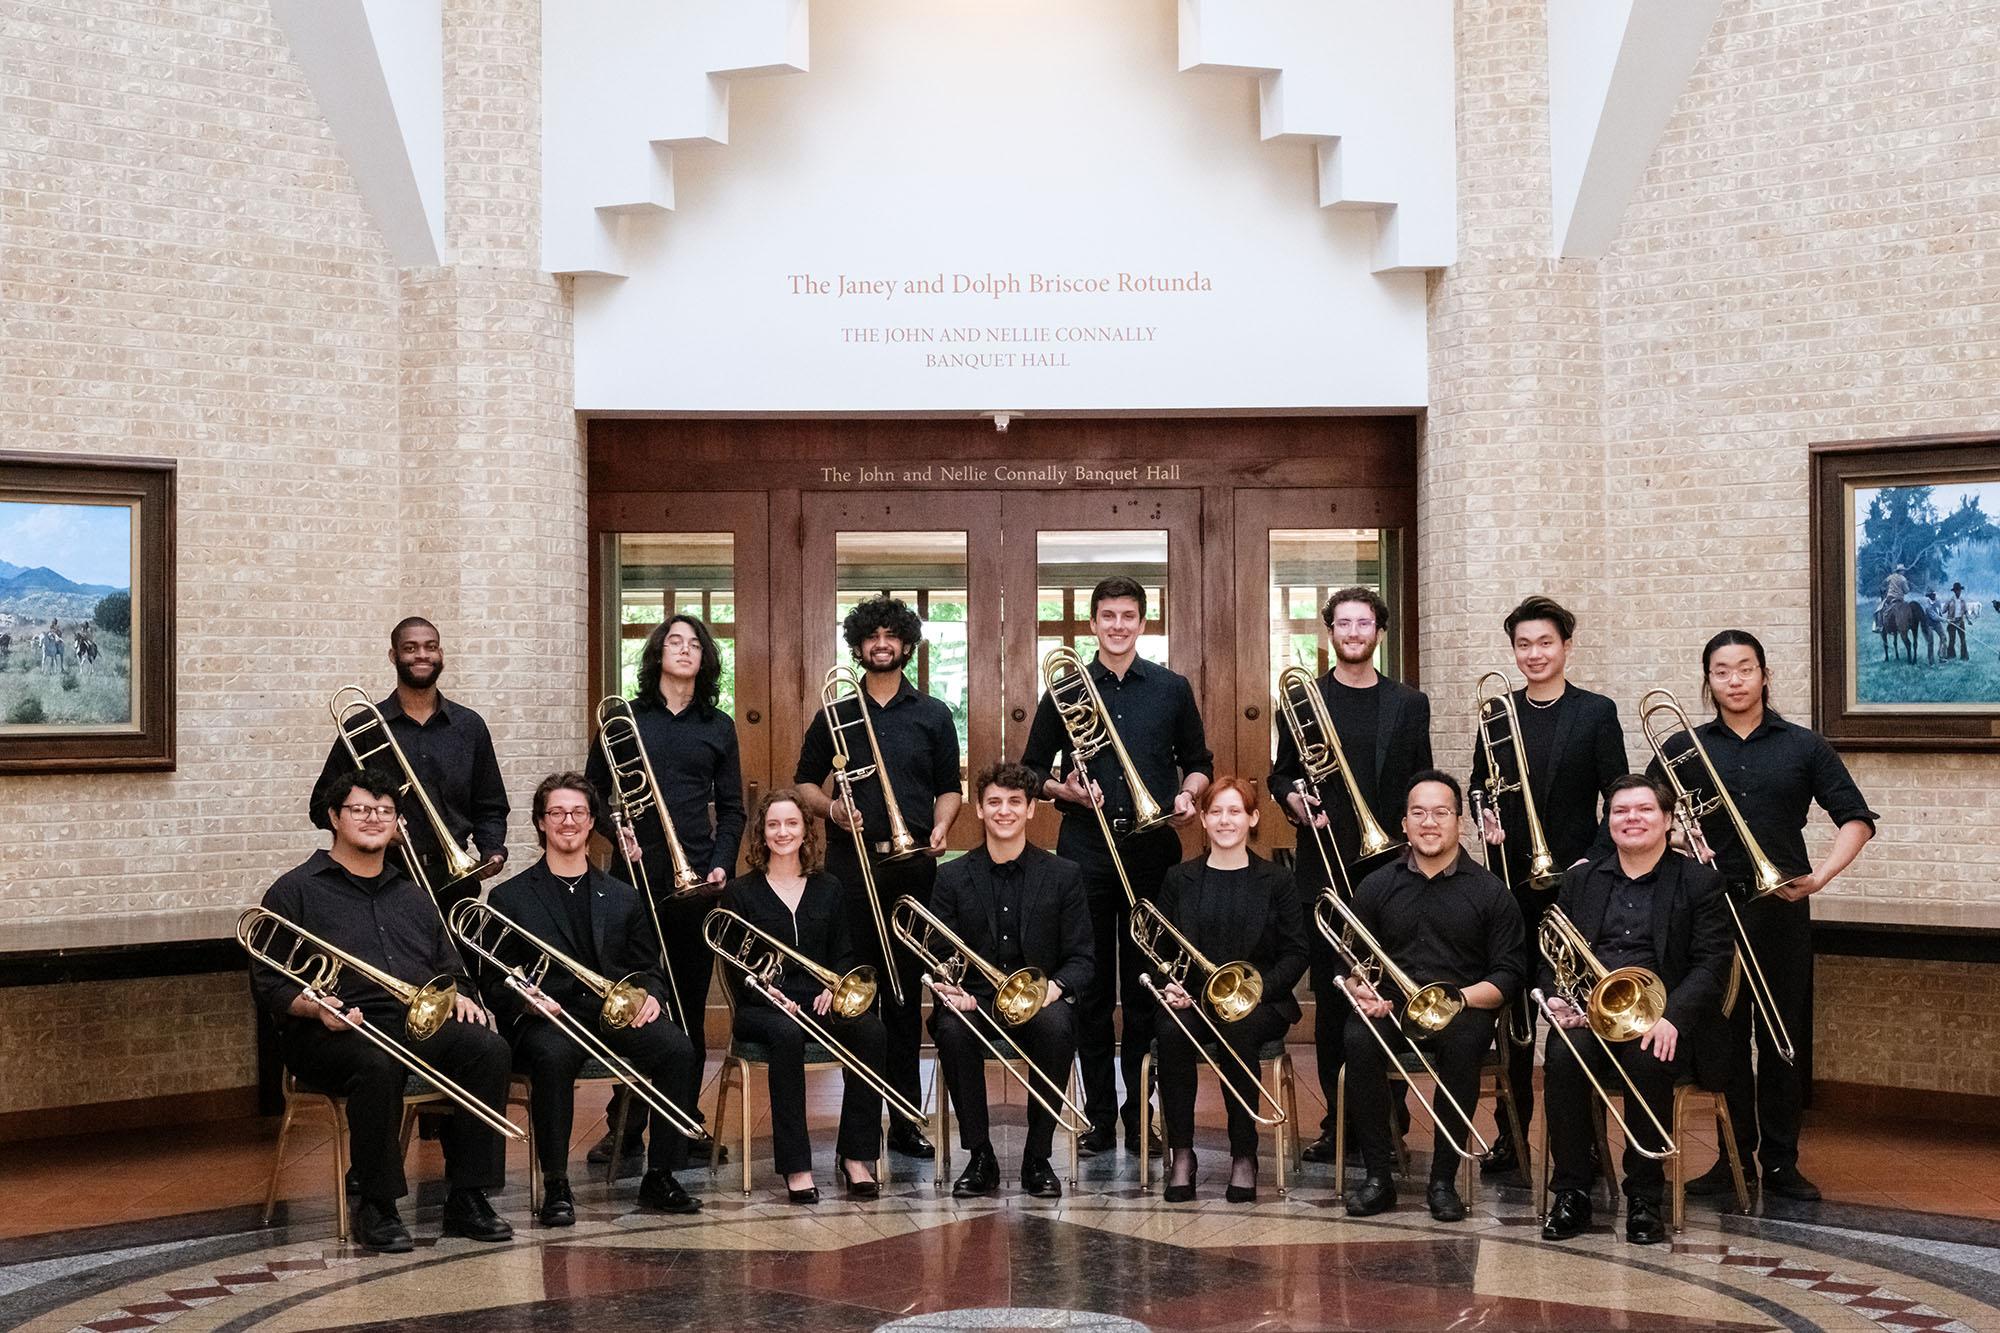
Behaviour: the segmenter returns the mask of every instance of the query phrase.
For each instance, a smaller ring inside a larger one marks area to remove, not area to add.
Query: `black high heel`
[[[1161,1197],[1166,1203],[1182,1203],[1194,1200],[1196,1196],[1196,1185],[1198,1177],[1198,1160],[1189,1149],[1189,1179],[1185,1185],[1166,1184]]]
[[[788,1201],[795,1205],[814,1205],[820,1201],[820,1192],[816,1184],[802,1189],[787,1187]]]
[[[1225,1200],[1230,1203],[1243,1203],[1254,1202],[1257,1197],[1255,1178],[1257,1167],[1256,1162],[1253,1157],[1249,1162],[1253,1182],[1248,1186],[1238,1186],[1232,1182],[1225,1190]],[[1234,1166],[1232,1161],[1232,1175]]]
[[[847,1198],[858,1200],[874,1200],[880,1197],[879,1182],[872,1179],[864,1181],[855,1181],[846,1171],[847,1159],[837,1154],[834,1162]]]

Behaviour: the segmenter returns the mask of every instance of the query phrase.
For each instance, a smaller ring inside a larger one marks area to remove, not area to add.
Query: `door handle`
[[[1259,707],[1253,704],[1244,708],[1244,717],[1250,721],[1255,721],[1261,716],[1261,711]]]
[[[753,709],[746,712],[745,717],[745,721],[751,725],[755,725],[761,723],[761,713],[757,710]]]
[[[1024,721],[1026,717],[1025,709],[1019,706],[1015,706],[1010,713],[1011,720],[1018,723]]]

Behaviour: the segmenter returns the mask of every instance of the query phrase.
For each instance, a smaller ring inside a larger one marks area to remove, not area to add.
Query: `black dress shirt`
[[[1309,941],[1299,889],[1291,872],[1253,854],[1248,867],[1239,871],[1217,871],[1207,866],[1205,854],[1172,867],[1163,877],[1159,908],[1210,962],[1221,965],[1231,961],[1248,961],[1264,978],[1263,1002],[1289,1021],[1297,1021],[1300,1012],[1294,991],[1309,962]]]
[[[1719,718],[1699,725],[1696,734],[1763,852],[1786,878],[1809,874],[1812,868],[1803,833],[1811,802],[1817,801],[1837,825],[1860,819],[1873,829],[1879,817],[1868,806],[1842,760],[1823,737],[1766,709],[1762,722],[1743,738]],[[1750,880],[1752,867],[1725,811],[1718,810],[1701,821],[1704,834],[1716,856],[1717,867],[1727,882]],[[1701,796],[1709,796],[1707,774],[1697,758],[1677,765],[1682,781]],[[1657,756],[1647,771],[1664,781],[1664,769]],[[1685,751],[1687,742],[1669,746],[1676,756]]]
[[[955,725],[947,704],[920,692],[904,676],[887,705],[877,704],[864,685],[861,694],[906,826],[921,846],[932,834],[936,797],[960,790],[960,753]],[[824,708],[807,727],[793,780],[796,784],[818,786],[834,771],[835,746]],[[880,779],[868,778],[854,783],[855,800],[862,816],[864,836],[872,845],[889,839],[889,822]],[[865,733],[856,724],[852,700],[839,705],[851,770],[873,764]]]
[[[436,707],[422,725],[408,717],[394,692],[377,704],[391,732],[457,844],[462,847],[469,832],[482,859],[505,854],[507,820],[510,807],[489,730],[478,713],[439,694]],[[329,828],[320,794],[332,778],[355,769],[347,747],[336,736],[312,795],[309,816],[315,827]],[[435,861],[440,847],[413,796],[398,802],[416,852],[427,861]],[[381,742],[371,723],[362,723],[357,747],[366,750]],[[394,763],[387,754],[376,756],[370,763],[394,774]]]
[[[843,975],[865,961],[852,943],[848,927],[845,892],[837,878],[825,871],[809,876],[795,912],[787,907],[760,871],[731,880],[718,905],[736,913],[821,966]],[[788,960],[779,978],[778,989],[794,1002],[807,1007],[826,987],[803,968]],[[742,971],[732,965],[724,969],[731,985],[737,987],[738,1004],[761,1005],[768,1002],[741,983]]]
[[[1014,885],[1020,965],[1037,967],[1060,985],[1064,1002],[1073,1002],[1089,983],[1094,970],[1095,946],[1079,868],[1074,863],[1029,844],[1012,863],[1019,867]],[[939,868],[930,909],[975,952],[998,968],[1012,970],[999,960],[1000,899],[993,861],[984,843]],[[977,969],[968,969],[960,982],[967,991],[987,1001],[992,998],[992,985]]]
[[[1214,764],[1190,681],[1162,665],[1135,656],[1122,678],[1094,656],[1086,666],[1143,786],[1162,807],[1170,809],[1187,776],[1196,773],[1213,778]],[[1069,737],[1052,697],[1043,692],[1020,761],[1047,781],[1053,778],[1058,756],[1069,753]],[[1117,827],[1132,820],[1135,806],[1121,766],[1107,750],[1088,763],[1090,774],[1102,790],[1105,816]],[[1065,817],[1076,816],[1096,823],[1090,807],[1059,800],[1055,804]]]
[[[1523,980],[1522,969],[1526,955],[1525,929],[1519,908],[1504,883],[1460,850],[1450,867],[1427,879],[1409,853],[1368,875],[1356,888],[1354,910],[1390,957],[1419,986],[1440,982],[1463,988],[1485,981],[1500,989],[1503,999],[1510,999]]]
[[[1371,810],[1393,841],[1399,837],[1398,828],[1412,775],[1433,766],[1430,702],[1424,693],[1382,676],[1366,693],[1338,684],[1330,670],[1319,679],[1320,693],[1334,719],[1344,755]],[[1352,861],[1359,847],[1359,825],[1347,797],[1344,782],[1337,776],[1324,783],[1317,795],[1324,802],[1336,845],[1343,859]],[[1267,785],[1289,819],[1293,817],[1287,800],[1304,771],[1291,728],[1279,717],[1276,754]],[[1345,710],[1353,702],[1342,695],[1374,694],[1377,708],[1372,742],[1357,735],[1351,742],[1334,709],[1338,701]],[[1310,836],[1302,831],[1296,866],[1301,884],[1321,886],[1326,880],[1317,855],[1310,851]]]
[[[1608,879],[1606,912],[1594,949],[1600,962],[1609,969],[1632,966],[1658,970],[1653,938],[1654,894],[1658,879],[1657,867],[1637,877],[1627,877],[1617,856],[1612,856],[1598,863],[1591,873],[1602,874]]]
[[[492,888],[489,903],[527,931],[580,964],[615,982],[631,975],[651,996],[664,1002],[666,994],[651,913],[634,888],[607,872],[593,867],[570,888],[571,880],[555,875],[544,859]],[[541,984],[543,991],[572,1013],[594,1023],[603,1001],[568,969],[556,963],[549,967]],[[483,989],[490,1007],[503,1017],[519,1019],[525,1012],[525,1003],[490,965],[482,970]],[[500,941],[496,930],[489,939],[505,962],[526,967],[534,961],[535,947],[519,940]]]
[[[1010,973],[1024,965],[1021,943],[1021,909],[1020,905],[1023,870],[1019,857],[1003,862],[991,862],[989,872],[993,887],[996,912],[996,940],[992,962]]]
[[[738,742],[734,722],[726,712],[696,701],[676,714],[656,695],[632,700],[634,721],[676,833],[692,869],[704,878],[717,867],[734,874],[746,817]],[[672,864],[658,819],[645,818],[636,825],[648,877],[657,893],[669,892],[672,884]],[[612,782],[601,744],[593,744],[586,763],[586,777],[608,803],[612,794]]]
[[[353,875],[323,849],[273,883],[262,899],[262,906],[391,977],[419,986],[442,974],[461,979],[461,994],[472,994],[467,971],[429,895],[404,873],[393,856],[385,858],[384,872],[370,880]],[[404,1006],[381,987],[351,968],[342,970],[335,987],[344,1005],[361,1007],[370,1020],[400,1039]],[[253,997],[276,1022],[320,1022],[316,1017],[295,1018],[288,1010],[303,988],[274,969],[254,961],[249,965]]]

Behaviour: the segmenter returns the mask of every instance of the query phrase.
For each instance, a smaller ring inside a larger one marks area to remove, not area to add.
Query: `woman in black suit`
[[[823,850],[817,821],[807,819],[795,791],[780,788],[764,795],[748,825],[748,872],[726,887],[720,904],[822,966],[842,975],[863,962],[847,930],[844,891],[838,879],[822,869]],[[785,1177],[791,1203],[817,1203],[805,1106],[804,1028],[753,990],[738,986],[734,1028],[737,1038],[767,1047],[775,1167]],[[846,1195],[856,1199],[874,1199],[880,1190],[870,1168],[880,1152],[882,1097],[854,1072],[847,1071],[834,1160]],[[832,1038],[879,1072],[886,1058],[886,1033],[877,1011],[846,1020],[830,1012],[833,995],[802,967],[787,965],[777,984],[792,1011],[807,1007]]]
[[[1308,946],[1299,894],[1291,873],[1248,851],[1258,817],[1255,787],[1245,779],[1230,777],[1214,781],[1196,801],[1210,846],[1206,854],[1173,867],[1165,877],[1158,906],[1164,914],[1210,962],[1248,961],[1263,978],[1263,998],[1254,1010],[1236,1022],[1218,1024],[1229,1045],[1254,1070],[1259,1047],[1284,1035],[1301,1014],[1293,991],[1308,965]],[[1171,1018],[1157,1028],[1159,1083],[1169,1162],[1165,1201],[1182,1203],[1195,1197],[1196,1161],[1192,1146],[1198,1050]],[[1236,1097],[1225,1097],[1233,1169],[1225,1197],[1231,1202],[1249,1202],[1256,1198],[1258,1126]],[[1258,1085],[1224,1053],[1219,1060],[1244,1103],[1256,1104]],[[1177,982],[1163,988],[1167,1005],[1185,1012],[1196,1002]],[[1195,1033],[1206,1034],[1207,1026],[1191,1015],[1185,1017]]]

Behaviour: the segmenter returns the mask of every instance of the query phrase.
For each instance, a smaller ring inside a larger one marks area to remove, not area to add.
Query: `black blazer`
[[[1202,929],[1201,907],[1206,888],[1206,854],[1173,866],[1164,876],[1158,907],[1210,962],[1220,965],[1232,961],[1247,961],[1262,975],[1264,1003],[1291,1022],[1297,1022],[1301,1012],[1294,991],[1309,962],[1308,942],[1298,889],[1292,874],[1263,858],[1251,855],[1250,872],[1242,892],[1231,896],[1227,927],[1211,936]]]
[[[1062,987],[1061,1001],[1072,1002],[1094,976],[1094,943],[1080,871],[1076,864],[1029,844],[1021,854],[1020,943],[1025,964],[1040,968]],[[938,869],[929,909],[973,950],[992,963],[998,931],[991,859],[984,844]],[[969,968],[963,981],[966,990],[986,1000],[992,997],[992,986],[977,970]]]
[[[721,896],[719,907],[738,913],[754,925],[808,957],[813,962],[843,975],[865,962],[852,944],[845,907],[845,894],[839,880],[824,870],[809,877],[795,914],[785,907],[762,872],[753,872],[731,881]],[[788,959],[779,977],[778,988],[792,1001],[807,1006],[824,988],[818,980]],[[769,1004],[761,995],[742,985],[742,970],[725,964],[726,981],[742,1007]]]
[[[1376,795],[1374,816],[1396,838],[1410,781],[1416,773],[1433,767],[1430,701],[1425,693],[1384,676],[1374,751],[1368,759],[1348,753],[1347,758],[1356,765],[1371,761]],[[1266,784],[1290,820],[1292,811],[1286,801],[1303,770],[1290,728],[1278,718],[1276,759]],[[1345,858],[1351,858],[1358,844],[1359,828],[1342,794],[1328,800],[1328,812],[1337,845]],[[1309,838],[1303,834],[1295,864],[1300,883],[1314,888],[1325,884],[1325,875],[1318,858],[1307,845]],[[1330,672],[1318,681],[1323,700],[1331,694]]]
[[[590,892],[590,939],[575,940],[565,900],[568,891],[542,861],[493,888],[487,901],[526,930],[612,982],[631,975],[655,998],[665,1002],[666,988],[660,971],[659,950],[650,916],[636,889],[594,866],[579,891]],[[600,1001],[559,964],[550,966],[542,988],[571,1012],[595,1014]],[[487,965],[481,969],[481,990],[490,1009],[511,1023],[526,1017],[527,1003]],[[516,943],[502,948],[501,955],[509,963],[527,965],[529,948]]]
[[[1726,1062],[1728,1026],[1719,1010],[1732,963],[1734,943],[1719,873],[1690,858],[1670,850],[1661,860],[1653,890],[1653,927],[1656,970],[1669,991],[1665,1016],[1681,1034],[1704,1081],[1719,1076]],[[1566,871],[1556,903],[1594,946],[1610,904],[1609,876],[1595,873],[1601,865],[1616,869],[1615,852]],[[1553,970],[1545,957],[1540,962],[1538,983],[1548,995],[1554,984]]]
[[[1605,790],[1612,781],[1629,772],[1624,735],[1613,699],[1572,685],[1556,727],[1546,770],[1530,773],[1530,789],[1557,869],[1565,869],[1581,858],[1596,859],[1616,851],[1598,811]],[[1528,841],[1522,821],[1520,797],[1503,797],[1502,819],[1509,836],[1503,845],[1515,885],[1523,883],[1528,860]],[[1484,748],[1475,732],[1473,740],[1474,761],[1468,791],[1483,787],[1488,771]],[[1524,688],[1512,692],[1517,714],[1529,708]],[[1511,754],[1503,757],[1503,772],[1514,774]]]

